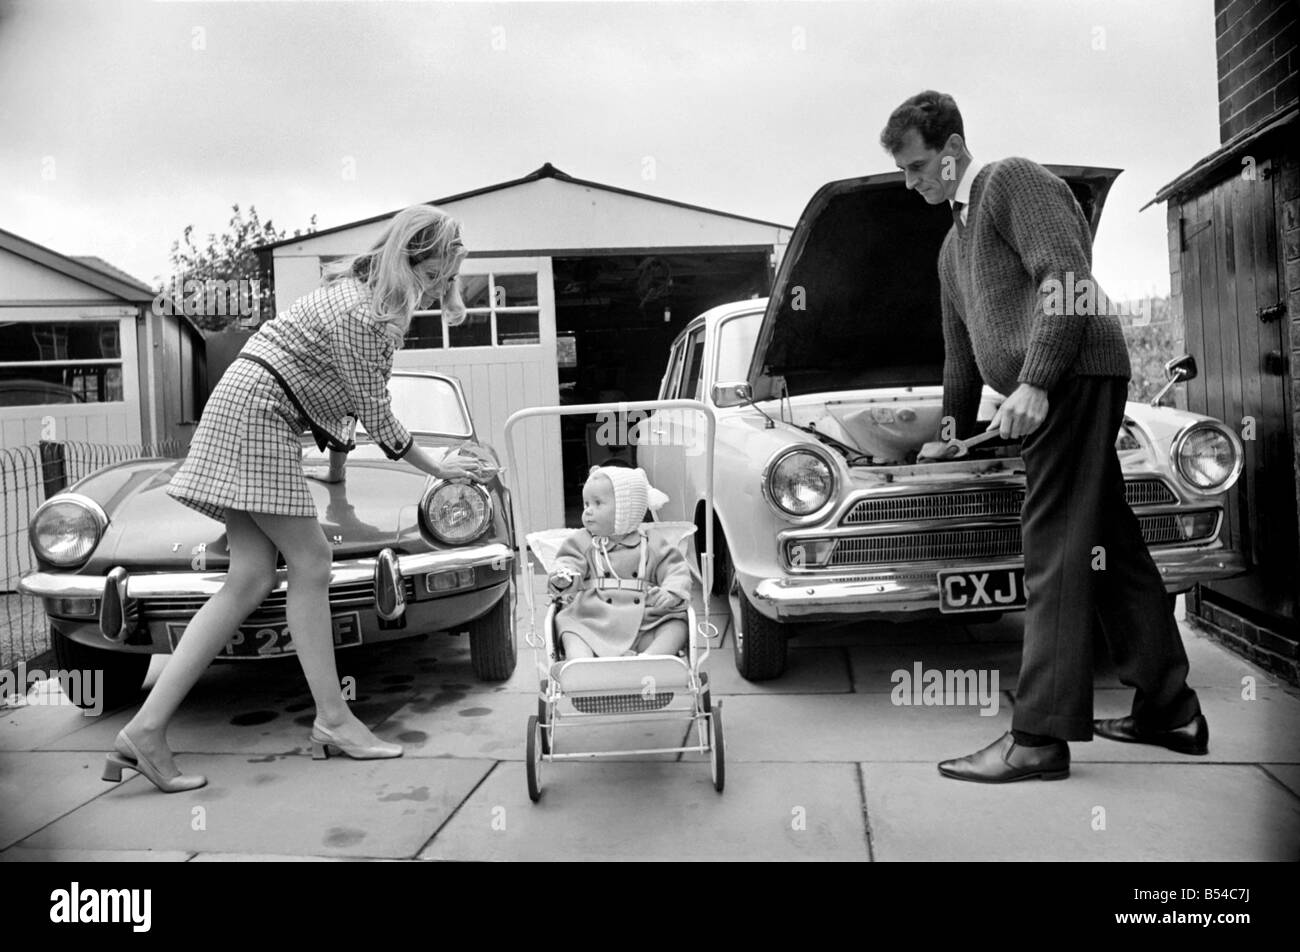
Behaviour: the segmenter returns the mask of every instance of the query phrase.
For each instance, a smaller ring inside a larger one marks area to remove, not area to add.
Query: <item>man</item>
[[[1208,731],[1196,694],[1186,685],[1188,661],[1165,591],[1126,498],[1115,443],[1123,417],[1130,366],[1121,329],[1092,280],[1090,227],[1068,185],[1041,166],[1022,157],[977,164],[966,145],[961,116],[952,97],[928,90],[906,101],[892,113],[880,139],[913,189],[930,204],[951,203],[955,221],[940,250],[939,267],[944,342],[944,412],[961,438],[974,429],[983,382],[1006,396],[987,428],[1023,442],[1026,488],[1022,525],[1027,603],[1023,652],[1011,731],[977,753],[938,764],[941,773],[949,778],[992,783],[1068,777],[1070,740],[1090,740],[1094,732],[1114,740],[1153,744],[1188,754],[1206,754]],[[1092,638],[1098,623],[1123,683],[1137,689],[1130,717],[1092,721]],[[1049,290],[1092,287],[1097,305],[1080,308]]]

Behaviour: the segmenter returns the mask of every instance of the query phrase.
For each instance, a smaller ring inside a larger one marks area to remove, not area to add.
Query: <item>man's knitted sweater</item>
[[[1041,165],[1024,158],[1009,158],[987,165],[974,180],[965,226],[952,226],[938,256],[945,345],[944,414],[954,417],[958,437],[969,434],[975,423],[982,381],[1006,396],[1024,382],[1049,391],[1070,376],[1131,376],[1128,352],[1119,323],[1091,276],[1091,229],[1068,185]],[[1091,297],[1082,293],[1092,286]]]

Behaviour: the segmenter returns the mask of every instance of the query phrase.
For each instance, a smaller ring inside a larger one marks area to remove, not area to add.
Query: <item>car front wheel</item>
[[[784,673],[787,661],[788,629],[786,625],[769,619],[754,608],[738,583],[733,578],[730,593],[733,623],[733,643],[736,667],[741,676],[750,681],[759,681],[777,678]]]
[[[513,576],[508,583],[507,590],[490,611],[469,624],[471,660],[476,676],[483,681],[500,681],[508,679],[515,669],[517,657],[514,616],[515,612],[516,585]]]
[[[65,672],[79,672],[80,687],[79,696],[71,698],[80,708],[89,709],[101,706],[106,711],[124,707],[137,701],[152,658],[149,654],[119,652],[83,645],[51,628],[50,636],[58,667]],[[97,679],[102,675],[102,682]]]

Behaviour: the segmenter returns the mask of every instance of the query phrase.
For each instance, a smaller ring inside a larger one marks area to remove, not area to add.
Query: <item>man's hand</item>
[[[1004,439],[1020,439],[1033,433],[1043,423],[1049,408],[1047,391],[1032,385],[1022,383],[1000,406],[989,425],[988,430],[1000,429],[1000,436]]]

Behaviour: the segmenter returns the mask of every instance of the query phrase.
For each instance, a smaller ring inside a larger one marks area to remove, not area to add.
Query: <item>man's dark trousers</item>
[[[1027,487],[1022,519],[1027,604],[1023,653],[1013,717],[1013,729],[1069,740],[1090,740],[1093,714],[1092,641],[1095,624],[1105,638],[1121,682],[1136,689],[1132,713],[1141,726],[1159,730],[1183,725],[1200,712],[1197,696],[1186,684],[1188,660],[1158,571],[1143,540],[1139,523],[1126,501],[1123,476],[1115,447],[1124,412],[1127,382],[1120,377],[1078,376],[1065,379],[1049,393],[1049,412],[1040,427],[1022,441]]]

